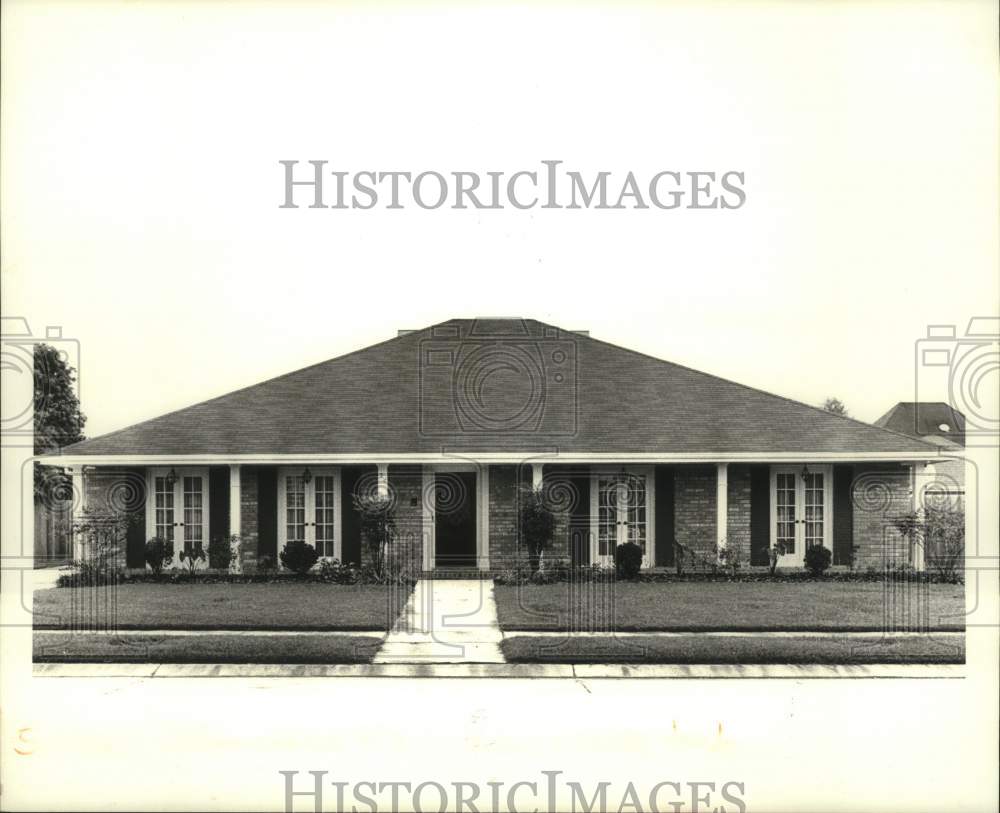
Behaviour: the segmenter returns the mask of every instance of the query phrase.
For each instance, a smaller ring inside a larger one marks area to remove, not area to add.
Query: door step
[[[437,580],[454,579],[493,579],[493,573],[488,570],[484,570],[472,567],[467,568],[461,567],[443,567],[426,571],[422,571],[417,574],[418,578]]]

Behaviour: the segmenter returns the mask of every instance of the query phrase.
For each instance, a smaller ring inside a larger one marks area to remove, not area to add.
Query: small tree
[[[963,508],[952,506],[929,507],[917,512],[912,512],[897,519],[895,524],[900,533],[912,543],[923,545],[925,560],[944,580],[953,581],[957,578],[959,569],[964,563],[965,514]]]
[[[777,565],[780,558],[782,556],[787,552],[786,543],[782,542],[777,542],[769,548],[769,572],[772,576],[775,574]]]
[[[160,574],[165,566],[166,566],[173,560],[173,542],[160,537],[153,537],[145,543],[144,552],[144,558],[146,563],[154,574]]]
[[[361,537],[367,546],[372,564],[377,576],[382,579],[386,574],[386,563],[388,555],[388,549],[396,533],[395,514],[393,508],[393,501],[390,496],[373,491],[353,495],[353,504],[359,515]]]
[[[551,546],[554,535],[556,517],[547,502],[542,489],[525,486],[520,489],[519,500],[519,523],[522,543],[527,547],[529,565],[531,572],[538,572],[542,551]]]
[[[834,414],[846,417],[849,417],[849,413],[844,403],[839,399],[835,397],[828,397],[823,404],[823,409]]]
[[[119,570],[128,527],[133,518],[127,512],[89,510],[85,509],[73,526],[74,539],[81,548],[82,557],[74,562],[85,582],[95,583],[108,580]]]

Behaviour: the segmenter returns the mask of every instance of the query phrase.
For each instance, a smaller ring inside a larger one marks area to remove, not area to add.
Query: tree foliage
[[[34,414],[34,455],[40,455],[55,451],[62,447],[84,439],[83,429],[86,419],[80,408],[80,403],[74,388],[76,378],[75,371],[56,348],[43,343],[33,345],[34,380],[33,406]],[[73,492],[69,480],[57,468],[34,464],[35,498],[51,506]]]
[[[844,403],[839,399],[835,397],[828,397],[823,404],[823,409],[834,414],[846,417],[849,417],[849,413]]]
[[[83,429],[86,419],[80,408],[80,403],[74,388],[76,373],[57,349],[44,343],[34,345],[34,453],[38,456],[84,439]]]

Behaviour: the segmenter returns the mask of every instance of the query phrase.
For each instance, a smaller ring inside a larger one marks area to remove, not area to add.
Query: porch
[[[831,550],[834,567],[881,568],[902,564],[923,569],[921,550],[901,537],[891,520],[911,510],[928,467],[918,462],[812,459],[699,461],[608,459],[572,461],[463,459],[416,461],[317,459],[191,463],[180,459],[140,465],[98,465],[72,468],[77,510],[124,511],[131,516],[124,559],[128,568],[144,568],[143,546],[154,535],[174,542],[174,566],[181,566],[180,552],[206,548],[210,539],[230,538],[237,554],[231,569],[238,572],[280,567],[279,552],[291,540],[314,545],[322,558],[362,564],[366,559],[354,496],[379,493],[390,500],[398,531],[390,553],[394,566],[413,573],[460,574],[502,571],[516,567],[527,555],[518,538],[518,500],[523,486],[541,487],[558,517],[554,543],[545,558],[574,566],[610,566],[616,545],[631,541],[642,547],[644,568],[675,568],[680,555],[684,568],[718,562],[721,550],[743,567],[768,567],[771,547],[782,543],[778,567],[800,569],[807,546],[822,545]],[[76,540],[75,558],[84,557]]]

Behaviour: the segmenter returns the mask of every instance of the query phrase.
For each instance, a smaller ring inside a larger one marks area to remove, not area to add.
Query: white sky
[[[534,317],[810,403],[837,394],[858,418],[870,420],[914,393],[914,345],[929,324],[956,323],[997,311],[997,35],[994,3],[632,4],[495,8],[443,3],[410,12],[401,4],[370,10],[360,4],[12,3],[3,6],[3,306],[5,315],[26,316],[36,332],[55,324],[81,343],[82,397],[91,436],[291,370],[452,316],[511,315]],[[327,159],[340,170],[510,170],[533,167],[550,157],[580,171],[743,170],[748,202],[737,211],[386,211],[282,210],[281,159]]]

